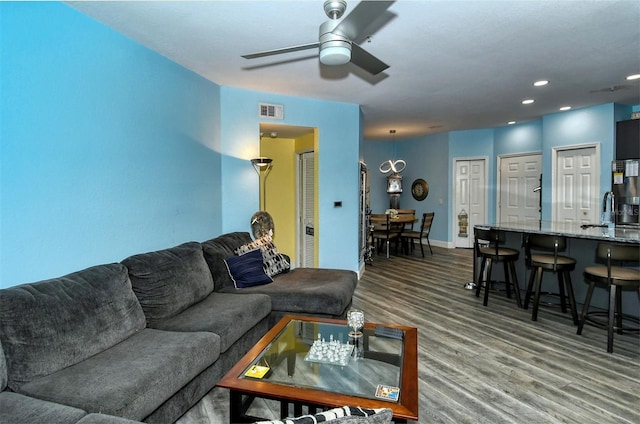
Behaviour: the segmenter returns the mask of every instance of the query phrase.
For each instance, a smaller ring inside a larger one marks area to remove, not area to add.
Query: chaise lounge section
[[[271,302],[270,328],[286,314],[301,315],[309,315],[328,318],[344,318],[352,302],[352,297],[358,281],[356,272],[343,270],[315,268],[298,268],[275,275],[272,283],[240,289],[236,288],[225,264],[225,259],[232,255],[243,246],[253,242],[248,232],[236,232],[226,234],[214,239],[207,241],[202,244],[204,256],[215,279],[217,292],[247,295],[252,294],[261,294],[270,296]]]

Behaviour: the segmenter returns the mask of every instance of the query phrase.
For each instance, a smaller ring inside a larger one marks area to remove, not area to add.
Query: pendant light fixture
[[[379,169],[382,174],[390,174],[387,178],[387,192],[390,196],[390,209],[398,209],[400,206],[399,201],[400,193],[402,193],[402,176],[399,174],[406,168],[406,162],[403,160],[399,160],[395,159],[396,153],[395,135],[397,130],[391,128],[390,132],[393,142],[393,159],[388,160],[381,163]]]

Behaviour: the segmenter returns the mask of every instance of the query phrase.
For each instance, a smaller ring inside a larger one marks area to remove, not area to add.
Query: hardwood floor
[[[587,325],[581,336],[576,335],[576,329],[569,315],[549,308],[541,308],[537,323],[530,320],[530,310],[518,309],[514,299],[507,299],[502,292],[491,292],[487,308],[464,284],[472,280],[472,251],[468,249],[448,249],[433,247],[433,256],[420,257],[419,250],[411,256],[376,256],[372,265],[368,265],[355,293],[353,306],[365,310],[367,321],[392,323],[417,327],[419,332],[420,423],[640,423],[640,338],[636,335],[615,335],[613,355],[606,352],[606,331]],[[208,423],[229,422],[222,411],[228,408],[224,394],[215,388],[212,395],[216,401],[207,400],[216,417],[209,416]],[[200,422],[199,414],[190,412],[181,420],[181,424]],[[580,276],[573,276],[574,284],[583,284]]]

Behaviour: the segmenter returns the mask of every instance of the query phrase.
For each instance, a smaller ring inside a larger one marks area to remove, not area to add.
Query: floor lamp
[[[266,209],[266,179],[267,175],[271,169],[273,160],[270,158],[262,157],[258,157],[260,158],[251,159],[252,164],[259,176],[259,183],[262,190],[262,194],[260,197],[260,210],[265,211]]]

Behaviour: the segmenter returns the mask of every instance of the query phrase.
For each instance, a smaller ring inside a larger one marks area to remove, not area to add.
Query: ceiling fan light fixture
[[[351,61],[351,43],[345,35],[339,32],[334,32],[338,22],[331,20],[322,24],[319,29],[320,52],[319,50],[320,62],[325,65],[334,66],[343,65]]]
[[[351,58],[351,51],[349,43],[344,43],[348,46],[339,46],[341,45],[323,47],[320,52],[320,62],[325,65],[332,66],[343,65],[350,62]]]

